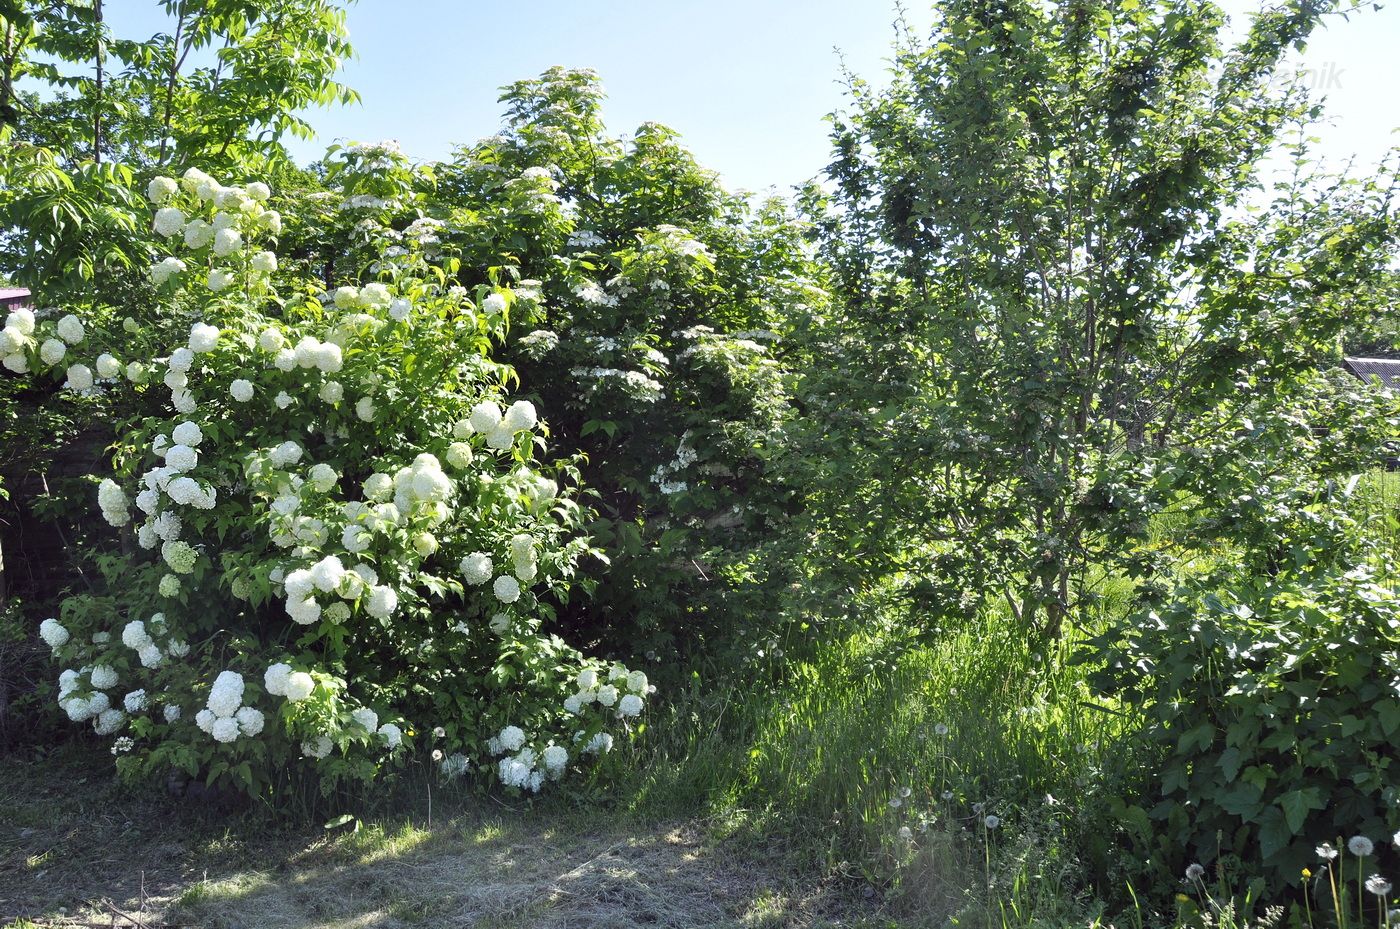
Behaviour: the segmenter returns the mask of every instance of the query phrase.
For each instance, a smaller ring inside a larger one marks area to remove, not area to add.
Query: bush
[[[1393,749],[1400,736],[1400,596],[1368,566],[1312,562],[1300,545],[1292,552],[1304,565],[1272,575],[1244,574],[1223,585],[1218,575],[1183,585],[1167,605],[1140,618],[1109,657],[1140,704],[1147,726],[1133,739],[1151,754],[1156,805],[1121,807],[1138,859],[1180,877],[1189,863],[1215,865],[1226,883],[1276,895],[1298,885],[1305,867],[1319,867],[1317,847],[1343,837],[1364,836],[1383,847],[1400,826],[1400,763]]]
[[[92,590],[69,597],[39,631],[62,663],[58,702],[70,717],[109,737],[124,773],[147,776],[174,767],[266,797],[277,790],[284,772],[313,771],[327,788],[347,779],[366,779],[412,750],[431,751],[446,775],[491,771],[511,788],[534,790],[608,747],[639,713],[650,686],[642,673],[588,659],[542,627],[567,595],[585,552],[575,463],[541,461],[548,433],[528,400],[503,405],[510,369],[490,356],[529,294],[483,283],[469,292],[420,243],[383,247],[339,287],[278,271],[277,253],[258,247],[282,228],[266,184],[227,187],[193,169],[179,181],[158,176],[149,183],[157,233],[179,252],[154,261],[149,275],[160,296],[143,316],[115,324],[109,307],[71,307],[65,314],[11,312],[4,330],[4,367],[40,378],[63,377],[71,395],[130,392],[135,416],[117,427],[112,474],[95,487],[97,503],[116,536],[92,555],[101,575]],[[371,159],[359,177],[388,171]]]

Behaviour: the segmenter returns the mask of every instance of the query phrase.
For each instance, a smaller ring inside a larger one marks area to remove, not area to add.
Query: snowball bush
[[[123,740],[114,752],[123,771],[155,775],[175,766],[267,796],[284,766],[303,766],[328,786],[347,778],[370,779],[385,763],[430,750],[447,777],[474,773],[528,791],[583,766],[624,732],[652,689],[640,673],[596,663],[542,630],[585,552],[573,464],[537,461],[548,434],[532,404],[503,396],[510,369],[491,360],[491,348],[505,337],[513,292],[490,284],[467,291],[441,272],[441,257],[419,245],[382,250],[353,281],[337,288],[291,275],[272,248],[283,221],[265,184],[229,187],[195,169],[149,183],[158,243],[177,254],[157,257],[149,277],[162,299],[149,318],[103,332],[102,314],[10,312],[2,343],[6,370],[65,379],[76,390],[124,391],[140,414],[121,430],[111,473],[95,489],[104,520],[135,543],[103,553],[106,589],[72,597],[38,630],[60,663],[59,704],[71,719]],[[374,158],[361,158],[361,179],[374,176]]]

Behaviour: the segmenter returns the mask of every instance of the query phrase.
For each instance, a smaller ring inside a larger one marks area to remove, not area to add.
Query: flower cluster
[[[154,234],[176,254],[156,256],[148,276],[168,301],[103,347],[77,311],[50,324],[25,311],[10,312],[0,346],[8,371],[61,376],[75,392],[108,380],[143,411],[138,430],[125,437],[117,470],[97,484],[97,503],[107,525],[136,542],[108,583],[129,611],[114,623],[109,601],[77,594],[39,632],[58,659],[74,665],[60,676],[60,705],[71,718],[121,739],[119,764],[151,772],[193,757],[252,788],[269,780],[249,768],[305,763],[329,777],[368,772],[411,750],[418,730],[445,723],[438,753],[446,777],[493,769],[508,786],[536,789],[612,743],[602,724],[637,717],[648,689],[644,674],[615,668],[608,682],[571,695],[559,684],[482,685],[513,679],[492,669],[520,654],[548,654],[562,683],[589,665],[582,655],[541,632],[542,598],[561,592],[587,542],[577,537],[582,513],[557,469],[533,459],[549,434],[533,403],[503,394],[509,371],[489,360],[517,296],[499,287],[450,287],[428,263],[429,225],[372,263],[374,277],[329,288],[290,277],[262,241],[279,235],[283,223],[266,184],[225,185],[193,168],[178,179],[157,176],[149,184]],[[536,736],[512,750],[513,766],[472,764],[489,753],[498,704],[512,706]],[[531,197],[552,195],[553,178],[540,172],[518,180]],[[395,151],[360,151],[361,167],[400,163]],[[570,702],[579,718],[563,726],[558,705]],[[360,213],[373,207],[357,192],[344,199]],[[173,344],[149,345],[151,335],[173,333]],[[484,707],[479,716],[460,716],[467,705]],[[121,684],[120,707],[106,693]],[[357,764],[319,764],[335,756]],[[432,679],[432,689],[404,685]]]

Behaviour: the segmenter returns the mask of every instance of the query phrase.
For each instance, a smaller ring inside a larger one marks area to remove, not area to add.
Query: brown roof
[[[1400,388],[1400,359],[1366,358],[1346,357],[1343,363],[1352,374],[1368,382],[1375,378],[1379,379],[1383,387],[1392,388]]]

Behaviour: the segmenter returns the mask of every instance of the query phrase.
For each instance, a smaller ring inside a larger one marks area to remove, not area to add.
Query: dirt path
[[[163,798],[135,798],[115,783],[108,769],[13,760],[0,761],[0,926],[19,918],[110,917],[108,906],[156,918],[214,929],[397,929],[401,927],[539,927],[545,929],[668,927],[890,926],[890,922],[850,888],[806,879],[783,868],[780,849],[737,848],[710,840],[697,822],[621,823],[603,812],[541,814],[477,803],[428,822],[407,817],[333,832],[308,828],[277,833],[206,813],[182,811]]]

